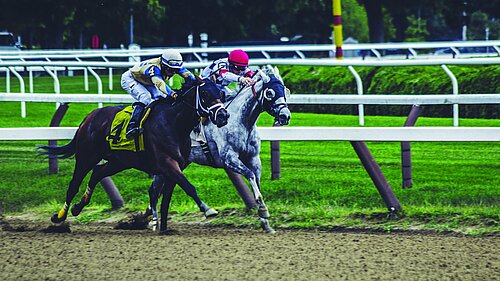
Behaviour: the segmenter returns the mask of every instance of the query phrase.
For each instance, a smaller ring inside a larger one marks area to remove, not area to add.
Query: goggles
[[[168,67],[175,68],[181,68],[183,61],[179,60],[164,60],[162,57],[162,63]]]
[[[244,71],[246,68],[246,66],[240,66],[232,64],[230,64],[230,69],[233,70],[240,71]]]

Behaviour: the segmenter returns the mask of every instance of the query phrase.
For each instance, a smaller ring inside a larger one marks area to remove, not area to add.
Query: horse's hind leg
[[[162,178],[167,181],[160,185],[162,194],[161,212],[160,223],[160,229],[159,234],[163,234],[167,233],[167,227],[168,211],[173,192],[175,186],[175,182],[167,179],[163,176]]]
[[[88,165],[82,164],[82,162],[77,159],[74,170],[72,179],[71,179],[66,195],[66,200],[64,206],[60,210],[60,211],[56,213],[50,218],[53,223],[60,223],[66,220],[69,207],[73,199],[78,192],[80,185],[84,178],[88,173],[91,170],[92,166]]]
[[[84,207],[89,204],[92,195],[96,185],[104,178],[115,174],[123,169],[122,167],[110,162],[106,162],[105,164],[96,165],[93,170],[88,184],[86,190],[79,203],[75,204],[71,209],[72,215],[74,216],[78,216]]]
[[[177,162],[171,159],[167,159],[161,167],[164,167],[166,176],[181,187],[187,195],[188,195],[195,201],[199,208],[201,212],[203,212],[206,217],[212,217],[217,215],[219,213],[215,209],[211,208],[207,205],[200,199],[198,195],[195,187],[190,183],[182,172]]]
[[[153,231],[156,231],[158,226],[158,218],[157,205],[160,193],[161,192],[164,185],[164,176],[160,175],[155,175],[152,183],[149,189],[149,194],[150,204],[147,209],[145,213],[145,218],[152,214],[152,225]]]

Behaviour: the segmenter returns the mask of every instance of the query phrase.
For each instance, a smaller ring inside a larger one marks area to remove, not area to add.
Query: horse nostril
[[[282,114],[284,115],[280,115],[279,118],[279,122],[281,125],[285,125],[289,124],[290,116],[288,115]]]

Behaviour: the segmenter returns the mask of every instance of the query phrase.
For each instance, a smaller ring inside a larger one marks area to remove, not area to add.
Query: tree
[[[366,10],[361,6],[354,0],[342,0],[342,23],[344,39],[348,37],[352,37],[361,42],[369,42],[368,22]]]
[[[408,22],[410,23],[405,33],[406,36],[405,41],[410,42],[421,42],[426,41],[426,37],[430,34],[427,30],[426,23],[426,21],[420,18],[416,17],[412,15],[408,17]]]
[[[367,0],[363,1],[367,14],[369,30],[369,34],[370,42],[374,43],[378,43],[385,42],[384,33],[384,27],[382,7],[382,0]]]

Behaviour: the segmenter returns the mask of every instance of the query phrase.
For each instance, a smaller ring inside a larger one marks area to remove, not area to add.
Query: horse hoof
[[[261,219],[260,223],[262,228],[265,232],[267,234],[275,234],[276,232],[269,224],[268,220],[264,219]]]
[[[56,214],[53,214],[51,218],[51,222],[56,223],[60,223],[66,220],[66,216],[62,217],[64,218],[59,218],[58,215],[58,213],[54,213]]]
[[[78,216],[81,212],[83,208],[83,204],[82,206],[79,202],[78,204],[73,205],[71,209],[71,212],[73,216]]]
[[[205,217],[209,218],[210,217],[214,217],[218,215],[218,213],[215,209],[211,208],[209,208],[205,213]]]
[[[269,211],[265,208],[259,208],[258,211],[258,215],[260,218],[267,219],[270,217]]]
[[[269,227],[265,229],[265,233],[268,234],[275,234],[276,232],[274,229],[269,226]]]
[[[158,230],[158,226],[159,226],[158,220],[152,219],[154,220],[151,220],[149,224],[151,227],[153,232],[156,232]]]

